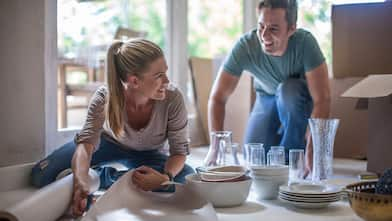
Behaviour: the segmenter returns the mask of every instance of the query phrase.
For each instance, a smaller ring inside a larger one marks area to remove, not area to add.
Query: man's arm
[[[232,94],[238,83],[240,78],[229,73],[221,69],[216,80],[215,81],[211,90],[210,96],[208,102],[208,117],[209,131],[220,131],[224,130],[225,106],[226,103],[230,95]]]
[[[325,62],[320,65],[314,69],[306,73],[306,78],[308,85],[309,91],[313,101],[313,110],[311,116],[313,118],[328,118],[330,111],[330,89],[328,77],[328,72],[326,63]],[[307,128],[306,139],[307,139],[306,152],[306,175],[312,170],[313,160],[313,150],[312,141],[309,128]]]
[[[330,111],[330,89],[328,77],[328,72],[327,67],[325,62],[319,66],[312,70],[306,73],[306,77],[310,94],[313,100],[313,110],[311,116],[313,118],[328,118]]]

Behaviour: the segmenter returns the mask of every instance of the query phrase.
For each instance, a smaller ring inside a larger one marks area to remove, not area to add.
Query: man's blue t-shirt
[[[274,95],[279,84],[289,78],[305,78],[305,73],[317,67],[324,62],[325,59],[316,40],[311,33],[302,29],[297,29],[296,31],[289,39],[287,48],[285,52],[282,56],[273,56],[265,54],[262,48],[257,35],[257,28],[245,34],[237,41],[223,65],[223,70],[235,76],[240,76],[244,70],[249,71],[254,78],[254,86],[256,91],[267,94]]]

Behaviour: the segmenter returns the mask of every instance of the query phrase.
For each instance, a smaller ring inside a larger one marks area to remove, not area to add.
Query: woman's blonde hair
[[[115,136],[119,136],[123,133],[124,120],[123,113],[125,106],[124,82],[125,83],[129,75],[134,75],[139,76],[147,70],[152,62],[161,57],[163,57],[163,52],[159,46],[152,42],[144,39],[133,39],[125,42],[119,41],[114,41],[108,49],[106,60],[106,71],[108,87],[108,101],[105,109],[106,119],[108,119],[109,125]]]

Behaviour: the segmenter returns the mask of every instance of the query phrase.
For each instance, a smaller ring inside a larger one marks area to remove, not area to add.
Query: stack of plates
[[[279,199],[287,203],[297,207],[306,208],[322,208],[327,206],[331,203],[339,201],[341,199],[341,195],[342,189],[336,186],[325,184],[301,183],[292,183],[289,185],[283,185],[279,187]]]

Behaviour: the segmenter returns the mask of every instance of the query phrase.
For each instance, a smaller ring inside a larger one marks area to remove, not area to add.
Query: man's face
[[[274,56],[282,56],[287,49],[288,41],[289,37],[294,33],[296,29],[296,25],[289,27],[285,17],[285,9],[279,8],[274,9],[268,8],[261,8],[258,21],[258,34],[262,47],[263,51],[267,54]]]

